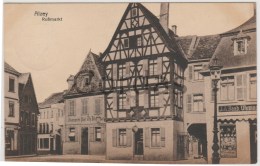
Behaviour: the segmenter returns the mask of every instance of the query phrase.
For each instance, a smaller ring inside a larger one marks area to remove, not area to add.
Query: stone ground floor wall
[[[182,122],[178,122],[171,120],[162,120],[160,121],[133,122],[131,122],[107,123],[107,135],[106,158],[113,160],[129,160],[137,158],[141,158],[144,160],[177,160],[177,138],[178,132],[183,132],[183,127]],[[142,130],[143,132],[142,136],[143,141],[141,141],[136,137],[136,133]],[[143,153],[140,154],[136,148],[143,147]],[[137,138],[140,141],[136,141]]]
[[[65,128],[63,140],[64,140],[63,145],[63,154],[74,154],[95,155],[105,155],[106,149],[105,136],[106,138],[106,128],[105,124],[88,124],[90,125],[83,124],[85,125],[79,124],[75,124],[71,125],[66,125]],[[71,140],[70,137],[72,133],[70,132],[71,128],[75,129],[75,133],[74,131],[75,136],[75,140]],[[101,128],[100,132],[95,131],[98,130],[95,128]]]

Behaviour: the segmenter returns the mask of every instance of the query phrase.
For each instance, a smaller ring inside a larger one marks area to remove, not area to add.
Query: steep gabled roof
[[[15,75],[18,76],[20,75],[20,73],[7,63],[5,61],[4,63],[4,71]]]
[[[21,75],[20,75],[18,80],[20,81],[18,82],[25,85],[27,82],[29,78],[30,74],[31,73],[21,73]]]
[[[195,60],[210,59],[213,55],[220,41],[220,36],[218,35],[209,35],[205,36],[188,36],[178,37],[176,38],[179,44],[180,44],[188,59],[189,60]]]
[[[49,107],[53,104],[56,104],[63,101],[63,92],[57,92],[59,93],[54,93],[51,95],[41,103],[37,104],[39,105],[39,108],[45,108]]]

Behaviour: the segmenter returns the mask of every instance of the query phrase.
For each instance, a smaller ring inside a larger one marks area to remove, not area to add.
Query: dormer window
[[[234,40],[234,55],[243,55],[247,53],[247,39],[243,38],[245,39],[238,39]]]

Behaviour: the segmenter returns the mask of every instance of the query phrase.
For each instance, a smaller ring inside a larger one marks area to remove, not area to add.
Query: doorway
[[[61,139],[61,136],[60,135],[56,135],[56,139],[55,137],[56,141],[55,140],[56,145],[56,154],[57,154],[61,155],[62,153]]]
[[[250,122],[250,148],[251,160],[251,164],[255,164],[257,161],[257,123],[255,120],[254,122]]]
[[[88,128],[84,128],[82,129],[81,140],[81,154],[83,154],[87,155],[88,153]]]
[[[143,155],[143,150],[144,152],[143,147],[143,129],[141,129],[139,128],[137,132],[136,132],[134,136],[135,139],[134,144],[135,142],[134,149],[134,155]]]

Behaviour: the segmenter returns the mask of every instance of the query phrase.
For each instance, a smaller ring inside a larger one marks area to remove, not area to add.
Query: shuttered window
[[[117,130],[119,131],[119,146],[126,146],[127,144],[126,129],[121,129]]]
[[[200,72],[202,69],[202,65],[194,65],[194,80],[203,80],[204,78],[200,73]]]
[[[234,76],[229,76],[225,77],[221,77],[221,81],[220,92],[221,100],[234,100],[235,96],[235,91],[234,80]]]
[[[256,74],[250,74],[250,78],[249,82],[250,80],[249,84],[250,82],[249,91],[250,95],[250,99],[256,99],[257,97],[257,79]]]
[[[69,100],[69,116],[75,116],[75,101],[71,100],[70,102]],[[47,118],[48,116],[48,111],[47,113]]]
[[[237,100],[246,100],[247,96],[247,91],[246,93],[247,85],[247,74],[238,74],[240,75],[236,75],[236,90],[237,96],[236,94]]]
[[[203,94],[194,94],[193,97],[193,111],[196,112],[203,112],[204,110],[203,105],[204,99],[203,98]]]
[[[150,141],[151,139],[151,147],[165,147],[165,129],[163,128],[151,128],[150,132],[151,134]]]

